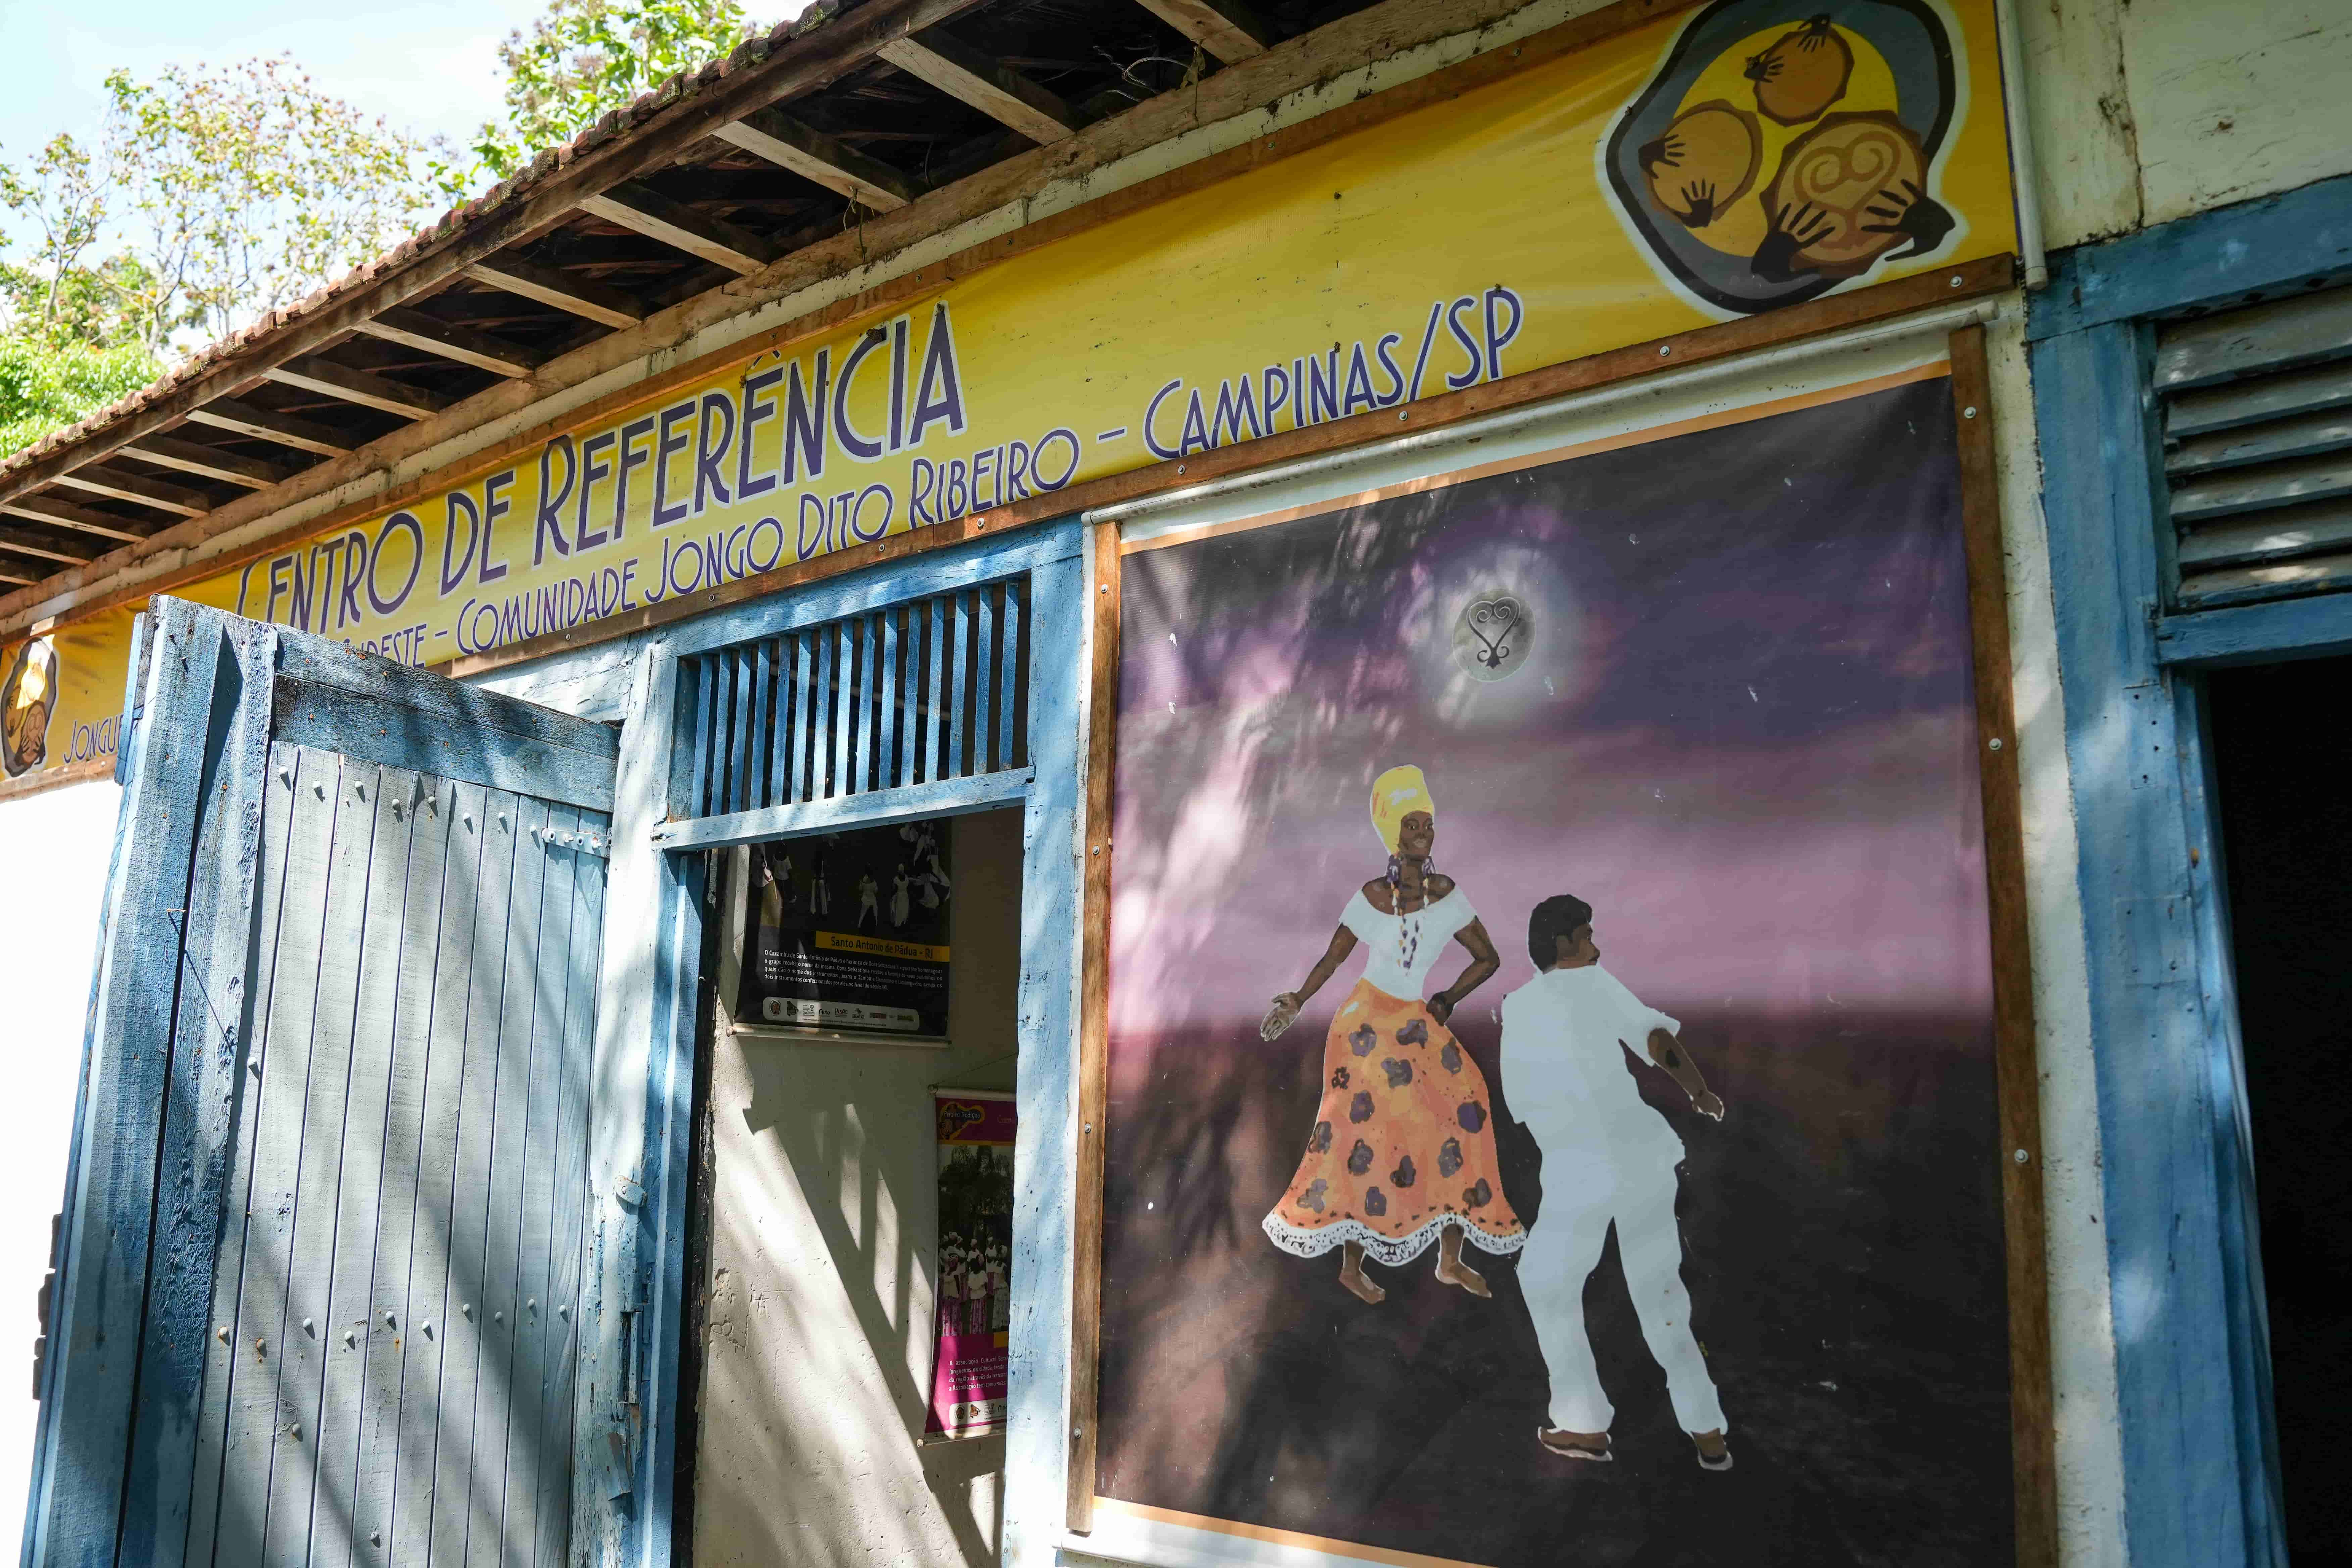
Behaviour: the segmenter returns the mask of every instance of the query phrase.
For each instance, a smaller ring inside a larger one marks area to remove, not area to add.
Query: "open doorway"
[[[684,1354],[689,1453],[681,1455],[679,1523],[698,1565],[759,1564],[869,1555],[975,1568],[1000,1554],[1004,1447],[1000,1417],[992,1435],[944,1439],[934,1416],[942,1331],[1002,1343],[1011,1291],[1009,1141],[982,1162],[1006,1173],[1002,1208],[966,1194],[940,1145],[938,1090],[1010,1094],[1016,1083],[1024,816],[1015,808],[713,850]]]
[[[2352,1099],[2342,1088],[2343,1061],[2352,1043],[2352,816],[2346,812],[2347,781],[2352,778],[2352,729],[2336,717],[2352,686],[2352,658],[2222,670],[2208,677],[2211,739],[2252,1134],[2289,1550],[2312,1561],[2352,1536],[2352,1501],[2339,1481],[2342,1413],[2352,1395]]]

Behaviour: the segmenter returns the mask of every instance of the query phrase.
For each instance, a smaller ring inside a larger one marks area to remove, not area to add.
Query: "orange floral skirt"
[[[1329,1026],[1323,1060],[1323,1094],[1306,1151],[1283,1198],[1262,1223],[1275,1246],[1300,1257],[1315,1256],[1355,1241],[1375,1260],[1396,1266],[1417,1257],[1448,1225],[1460,1226],[1469,1243],[1494,1255],[1517,1252],[1528,1235],[1501,1190],[1488,1088],[1478,1067],[1422,1002],[1394,998],[1360,979]]]

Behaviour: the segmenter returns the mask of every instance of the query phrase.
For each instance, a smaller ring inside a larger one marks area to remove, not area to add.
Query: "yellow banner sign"
[[[421,665],[487,651],[1112,473],[1395,405],[1632,343],[2013,248],[2011,190],[1990,0],[1718,0],[1091,228],[818,340],[761,353],[462,475],[428,499],[333,529],[176,593]],[[129,616],[116,611],[5,657],[5,763],[10,774],[110,752]]]
[[[936,963],[949,963],[950,948],[944,944],[929,944],[821,931],[814,934],[814,946],[824,949]]]

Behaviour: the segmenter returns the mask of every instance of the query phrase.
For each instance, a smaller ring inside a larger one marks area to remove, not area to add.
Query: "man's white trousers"
[[[1614,1412],[1600,1381],[1584,1321],[1583,1287],[1601,1258],[1611,1223],[1616,1225],[1623,1272],[1649,1351],[1665,1373],[1671,1401],[1680,1426],[1691,1434],[1728,1428],[1703,1354],[1690,1326],[1690,1300],[1681,1275],[1682,1251],[1675,1210],[1677,1179],[1673,1167],[1616,1172],[1570,1167],[1555,1176],[1549,1168],[1540,1215],[1520,1258],[1517,1273],[1551,1381],[1550,1424],[1557,1428],[1590,1434],[1610,1430]]]

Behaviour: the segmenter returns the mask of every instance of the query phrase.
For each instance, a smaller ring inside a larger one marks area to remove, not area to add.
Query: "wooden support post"
[[[423,312],[396,306],[356,325],[361,332],[507,377],[524,376],[545,361],[542,354],[465,326],[443,321]]]
[[[457,399],[375,374],[336,364],[315,356],[308,356],[263,372],[267,379],[411,419],[422,418],[450,406]]]
[[[894,65],[1044,145],[1068,138],[1076,129],[1076,114],[1058,96],[967,47],[940,29],[933,28],[916,37],[900,38],[882,46],[877,52]]]
[[[1239,0],[1138,0],[1141,5],[1224,63],[1234,64],[1264,52],[1271,35],[1265,22]]]
[[[643,321],[646,310],[626,292],[591,279],[574,278],[559,270],[507,256],[495,256],[467,267],[464,273],[474,280],[545,306],[562,310],[617,330]]]
[[[914,187],[895,171],[831,136],[771,108],[756,111],[718,131],[717,137],[878,212],[892,211],[914,198]]]
[[[316,422],[230,399],[224,398],[191,410],[186,417],[191,421],[233,431],[323,457],[340,457],[352,450],[354,443],[340,432]]]
[[[724,220],[709,216],[638,182],[625,182],[607,192],[584,198],[579,209],[746,277],[761,270],[780,256],[777,247],[767,240]]]

